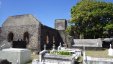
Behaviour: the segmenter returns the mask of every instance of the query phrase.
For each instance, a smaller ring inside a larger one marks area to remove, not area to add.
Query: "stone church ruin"
[[[27,14],[23,15],[19,15],[13,16],[8,17],[4,23],[3,23],[1,28],[0,29],[0,46],[3,47],[5,46],[5,48],[9,47],[18,48],[26,48],[39,51],[43,49],[44,44],[46,44],[47,48],[47,49],[51,49],[53,44],[53,40],[54,38],[55,42],[54,44],[56,45],[56,48],[59,44],[60,43],[64,44],[65,43],[64,39],[65,41],[65,37],[64,35],[66,34],[63,34],[61,35],[62,32],[64,32],[64,30],[60,30],[51,28],[42,24],[41,23],[40,21],[36,19],[33,15]],[[64,23],[64,25],[67,20],[63,19],[62,19],[62,21],[66,21]]]

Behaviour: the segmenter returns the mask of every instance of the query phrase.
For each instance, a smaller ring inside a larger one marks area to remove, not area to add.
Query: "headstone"
[[[10,48],[8,49],[2,49],[0,52],[0,58],[5,59],[6,59],[11,62],[13,63],[11,64],[24,64],[29,61],[31,60],[31,54],[30,50],[26,49],[22,49],[14,48]]]
[[[86,56],[85,51],[85,45],[83,48],[83,64],[86,64],[85,61]]]
[[[53,44],[53,48],[52,51],[55,51],[55,44]]]
[[[108,50],[108,54],[109,56],[113,56],[113,50],[111,46],[111,45],[110,43],[110,48]]]
[[[61,50],[61,42],[60,45],[58,47],[58,51]]]
[[[46,50],[46,45],[44,45],[44,50]]]

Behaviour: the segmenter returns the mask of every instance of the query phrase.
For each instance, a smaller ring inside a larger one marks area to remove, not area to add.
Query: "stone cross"
[[[113,50],[111,45],[110,43],[110,48],[108,50],[108,54],[109,56],[113,56]]]
[[[53,47],[52,51],[55,51],[55,40],[53,36]]]
[[[110,43],[110,45],[110,50],[112,47]]]
[[[85,63],[86,57],[85,50],[85,46],[83,46],[83,64],[87,64]]]
[[[55,51],[55,44],[53,44],[53,48],[52,51]]]
[[[46,45],[44,45],[44,50],[46,50]]]
[[[61,42],[60,45],[58,46],[61,46]]]
[[[59,46],[58,45],[58,50],[61,50],[61,42]]]

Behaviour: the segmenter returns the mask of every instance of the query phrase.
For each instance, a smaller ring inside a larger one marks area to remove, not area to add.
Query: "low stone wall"
[[[88,64],[113,64],[113,58],[99,58],[91,57],[87,56],[85,59],[85,63]]]
[[[82,46],[89,47],[102,47],[102,40],[100,39],[74,39],[74,44],[71,46],[76,47],[84,47]]]

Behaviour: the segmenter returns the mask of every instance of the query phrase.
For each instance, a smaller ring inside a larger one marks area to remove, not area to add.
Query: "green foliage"
[[[62,55],[72,55],[71,52],[63,51],[50,51],[50,54]]]
[[[74,28],[70,30],[71,29],[67,29],[67,32],[71,33],[71,32],[75,34],[76,34],[76,33],[80,35],[82,34],[83,37],[88,38],[95,38],[104,37],[103,34],[104,31],[113,29],[113,5],[112,3],[108,3],[96,0],[81,0],[81,1],[76,4],[76,5],[72,7],[71,12],[71,19],[70,24],[71,28]]]
[[[112,24],[108,24],[103,28],[106,30],[113,30],[113,24],[111,23]]]

